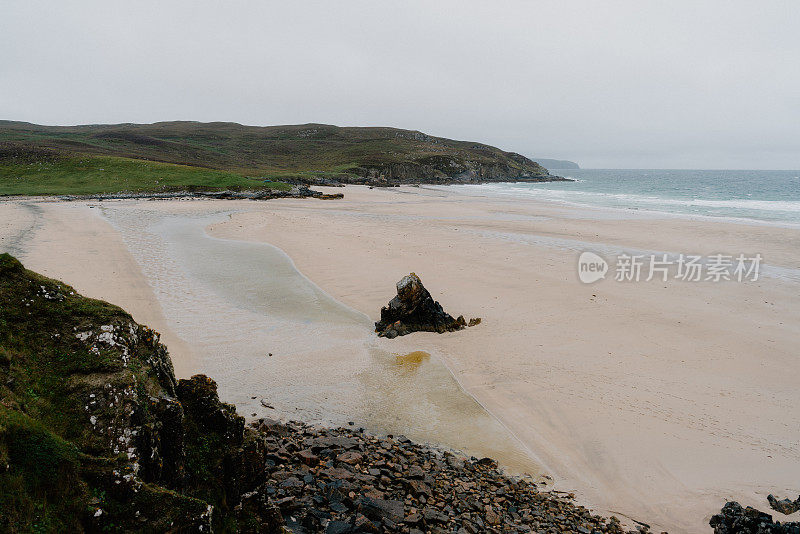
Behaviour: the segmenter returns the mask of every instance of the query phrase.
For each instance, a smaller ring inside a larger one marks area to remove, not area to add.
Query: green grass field
[[[116,157],[80,155],[44,158],[37,161],[5,161],[0,167],[0,195],[58,195],[71,194],[75,195],[124,192],[145,192],[193,189],[197,190],[254,189],[266,188],[283,190],[290,189],[290,185],[279,182],[264,182],[264,178],[251,178],[234,173],[196,167]]]

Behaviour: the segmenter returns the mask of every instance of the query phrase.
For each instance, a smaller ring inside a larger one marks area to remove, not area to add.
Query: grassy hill
[[[190,188],[207,190],[228,189],[249,189],[265,187],[264,181],[229,172],[197,167],[110,156],[94,156],[82,154],[52,154],[47,157],[23,157],[7,158],[0,163],[0,195],[84,195],[124,191],[139,192],[180,190]],[[290,185],[282,183],[266,184],[275,189],[288,189]],[[40,156],[46,152],[37,152]]]
[[[312,183],[340,182],[373,184],[470,182],[518,179],[543,180],[552,179],[544,168],[524,156],[479,143],[432,137],[419,132],[390,128],[346,128],[317,124],[259,127],[228,123],[168,122],[150,124],[89,125],[81,126],[43,126],[20,122],[0,121],[0,194],[48,194],[74,192],[107,192],[160,190],[165,188],[194,186],[211,188],[242,187],[276,187],[264,180]]]

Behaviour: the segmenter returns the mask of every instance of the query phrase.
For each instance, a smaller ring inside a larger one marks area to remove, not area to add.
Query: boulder
[[[787,498],[785,499],[779,500],[770,494],[767,498],[771,508],[783,514],[788,515],[800,510],[800,496],[794,501]]]
[[[396,523],[402,521],[404,517],[404,503],[399,500],[393,500],[379,499],[363,496],[357,502],[359,510],[364,516],[375,521],[381,521],[390,520]]]
[[[739,503],[733,501],[725,504],[720,513],[715,515],[710,519],[709,524],[714,530],[714,534],[795,534],[800,531],[800,523],[786,523],[774,522],[770,515],[750,507],[743,508]]]
[[[408,334],[417,331],[424,331],[441,333],[460,330],[466,327],[467,323],[462,315],[455,319],[445,312],[440,304],[434,300],[417,275],[413,272],[403,278],[396,284],[397,294],[386,306],[381,309],[381,320],[375,323],[375,329],[379,336],[391,338]],[[478,324],[481,319],[470,319],[470,325]]]

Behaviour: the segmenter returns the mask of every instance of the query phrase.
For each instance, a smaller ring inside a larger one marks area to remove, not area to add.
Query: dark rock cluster
[[[724,505],[720,513],[715,515],[710,519],[709,524],[714,530],[714,534],[800,534],[800,522],[795,522],[782,523],[778,521],[774,521],[770,515],[748,506],[744,509],[738,502],[729,502]]]
[[[505,476],[493,460],[470,458],[417,444],[401,436],[376,437],[359,430],[314,428],[300,423],[261,419],[252,425],[258,432],[267,452],[264,470],[264,484],[256,491],[267,496],[279,508],[288,528],[294,532],[324,532],[332,534],[367,532],[443,533],[516,532],[589,533],[624,532],[616,518],[606,519],[591,514],[589,510],[573,503],[572,496],[540,491],[534,481]]]
[[[787,498],[779,500],[777,498],[770,494],[767,498],[771,508],[785,515],[788,515],[800,510],[800,496],[795,500],[793,501]]]
[[[316,198],[324,200],[340,199],[345,196],[341,193],[326,194],[309,188],[303,184],[293,186],[289,191],[274,189],[242,190],[217,190],[189,189],[173,190],[157,192],[131,192],[109,193],[86,195],[59,195],[59,200],[69,201],[82,200],[108,200],[131,199],[143,199],[152,200],[192,198],[201,199],[238,200],[268,200],[280,198]]]
[[[434,300],[417,275],[413,272],[403,278],[396,284],[397,294],[387,305],[381,309],[381,320],[375,323],[375,329],[379,336],[391,338],[408,334],[417,331],[424,331],[440,333],[459,330],[469,326],[473,326],[480,323],[480,318],[471,319],[468,325],[463,316],[455,318],[445,312],[440,304]]]

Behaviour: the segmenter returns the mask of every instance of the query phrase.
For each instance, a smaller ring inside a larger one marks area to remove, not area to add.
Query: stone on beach
[[[408,334],[417,331],[424,331],[441,333],[460,330],[468,326],[463,316],[454,318],[443,310],[441,304],[434,300],[417,275],[413,272],[396,283],[397,294],[387,305],[381,309],[381,320],[375,323],[376,332],[382,337],[392,338]],[[469,327],[480,323],[480,318],[474,318],[469,320]]]
[[[719,514],[714,515],[708,523],[714,530],[714,534],[795,534],[800,532],[800,523],[794,522],[786,523],[774,522],[770,515],[750,507],[743,508],[738,502],[732,501],[726,503]]]
[[[788,515],[800,510],[800,495],[797,499],[793,501],[787,498],[780,500],[770,494],[767,498],[771,508],[783,514]]]

